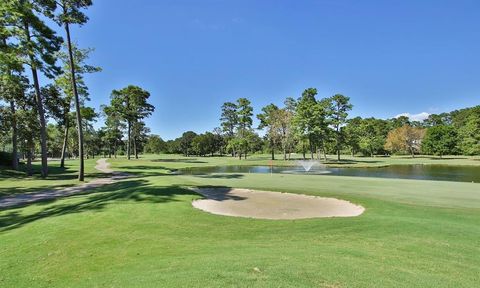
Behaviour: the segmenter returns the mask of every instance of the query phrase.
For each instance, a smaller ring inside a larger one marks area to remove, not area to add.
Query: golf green
[[[381,287],[474,287],[480,282],[480,184],[455,182],[331,176],[231,173],[219,173],[200,175],[173,175],[169,170],[192,166],[205,166],[233,160],[150,156],[139,160],[111,159],[112,169],[128,172],[135,177],[101,187],[83,194],[0,211],[0,287]],[[342,199],[365,207],[365,212],[357,217],[290,220],[265,220],[213,215],[192,207],[192,201],[203,198],[187,187],[230,187],[295,193]],[[1,185],[13,185],[3,178]]]

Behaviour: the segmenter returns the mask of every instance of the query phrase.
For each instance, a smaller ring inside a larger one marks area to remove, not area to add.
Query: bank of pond
[[[441,165],[428,165],[417,164],[413,165],[392,165],[383,167],[367,168],[331,168],[320,165],[313,165],[308,172],[302,165],[292,167],[272,166],[249,166],[239,165],[219,166],[197,167],[181,169],[176,172],[185,175],[201,175],[217,173],[260,173],[266,174],[271,173],[302,174],[320,177],[322,175],[347,176],[387,178],[445,181],[466,182],[471,182],[480,183],[480,166],[463,166]]]

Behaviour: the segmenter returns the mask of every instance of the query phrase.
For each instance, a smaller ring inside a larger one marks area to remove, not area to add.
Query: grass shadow
[[[231,187],[227,187],[205,186],[199,186],[198,189],[200,190],[200,194],[207,198],[208,199],[218,201],[222,201],[229,200],[240,201],[248,199],[245,197],[230,194],[230,193],[232,189]]]
[[[150,160],[153,162],[158,162],[175,163],[197,163],[201,164],[203,163],[207,163],[209,162],[197,160],[196,158],[191,158],[193,159],[187,158],[181,158],[179,159],[160,159]]]
[[[342,159],[339,161],[330,159],[325,162],[322,163],[326,164],[330,164],[343,165],[341,164],[348,165],[362,163],[366,163],[371,164],[375,163],[379,163],[382,161],[374,160],[368,160],[350,159]]]
[[[243,174],[229,173],[225,173],[223,174],[200,174],[190,175],[192,176],[201,178],[212,179],[240,179],[244,177],[244,175]]]
[[[123,166],[115,167],[116,169],[135,176],[140,177],[161,176],[167,176],[176,175],[171,172],[175,172],[179,170],[178,169],[168,168],[164,166],[163,166],[134,165],[136,166]],[[156,170],[161,170],[159,171],[154,171]]]
[[[45,200],[5,209],[0,215],[0,231],[12,230],[33,222],[46,218],[90,211],[100,211],[110,204],[123,201],[130,202],[165,203],[175,201],[181,201],[175,198],[180,195],[186,195],[199,196],[192,190],[175,185],[171,186],[152,186],[147,180],[141,179],[134,180],[128,180],[106,185],[93,190],[87,191],[70,196],[61,198]],[[33,213],[28,214],[22,213],[21,208],[33,205],[40,206],[46,206],[45,208]],[[66,199],[71,200],[66,203],[59,199]],[[55,206],[54,202],[61,202]]]

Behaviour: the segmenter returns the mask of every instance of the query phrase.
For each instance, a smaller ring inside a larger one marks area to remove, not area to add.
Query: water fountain
[[[311,160],[301,160],[297,161],[303,168],[306,171],[304,172],[309,172],[313,166],[320,163],[319,161]]]
[[[330,172],[326,170],[326,165],[322,164],[320,161],[316,160],[298,160],[297,162],[299,166],[303,168],[304,169],[297,170],[297,172],[317,174],[326,174]]]

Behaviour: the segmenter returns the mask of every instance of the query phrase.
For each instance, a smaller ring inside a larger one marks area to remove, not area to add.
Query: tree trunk
[[[128,122],[128,127],[127,131],[128,129],[127,136],[127,159],[130,160],[130,156],[131,150],[130,152],[131,146],[131,137],[130,139],[131,135],[131,124],[129,120]]]
[[[271,149],[271,160],[275,160],[275,145],[274,141],[270,141]]]
[[[35,93],[35,97],[38,111],[40,124],[41,156],[41,177],[44,178],[48,176],[47,143],[46,122],[44,112],[43,103],[40,92],[40,87],[36,68],[33,65],[32,69],[32,76],[34,84]],[[33,59],[30,60],[33,62]]]
[[[311,138],[309,138],[310,152],[312,161],[314,158],[314,153],[313,140],[312,142]]]
[[[138,157],[137,142],[136,137],[134,137],[133,140],[134,145],[134,149],[135,159],[138,159]]]
[[[80,103],[77,88],[75,70],[75,61],[74,63],[72,48],[70,34],[69,24],[67,21],[65,24],[65,28],[67,39],[67,44],[69,56],[70,70],[71,76],[72,88],[74,96],[75,107],[76,111],[76,118],[78,134],[78,138],[79,162],[80,160],[79,170],[78,181],[84,181],[84,156],[83,137],[83,133]],[[64,12],[66,15],[66,9],[64,6]]]
[[[287,160],[287,152],[285,148],[284,147],[283,152],[284,156],[283,159],[286,160]]]
[[[27,165],[26,170],[27,176],[32,176],[32,160],[33,150],[31,141],[28,141],[27,146]]]
[[[42,163],[41,174],[42,178],[48,177],[48,171],[47,148],[47,142],[46,123],[45,118],[42,98],[40,92],[40,86],[36,66],[33,56],[30,53],[29,58],[32,75],[32,78],[34,83],[35,97],[37,108],[39,116],[40,125],[41,155],[41,165]],[[24,21],[24,28],[26,33],[27,43],[31,41],[28,22]]]
[[[339,161],[341,160],[340,151],[340,133],[339,126],[337,126],[336,129],[336,144],[337,156],[337,160]]]
[[[68,118],[65,124],[64,138],[63,141],[62,150],[60,162],[60,167],[63,168],[65,167],[65,162],[66,152],[68,137],[69,127],[68,122]]]
[[[18,147],[17,142],[18,136],[17,129],[16,116],[15,105],[14,100],[10,101],[10,108],[12,115],[12,167],[14,170],[18,170]]]

